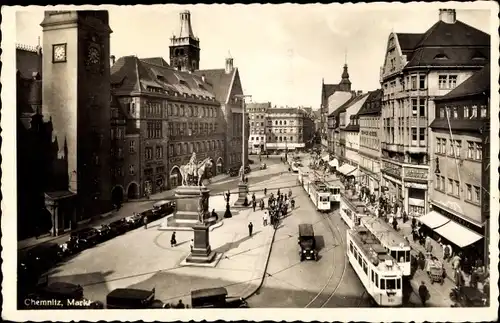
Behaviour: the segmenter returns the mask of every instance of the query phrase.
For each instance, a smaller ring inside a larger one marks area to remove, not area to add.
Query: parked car
[[[228,174],[232,177],[238,176],[239,172],[239,168],[237,167],[233,167],[228,170]]]
[[[70,240],[71,240],[75,241],[78,246],[79,250],[85,250],[84,249],[95,246],[99,241],[100,238],[99,231],[94,228],[90,227],[89,228],[85,228],[75,231],[70,234]]]
[[[47,280],[45,285],[39,286],[38,290],[27,298],[29,301],[25,302],[26,309],[78,309],[91,308],[92,302],[84,298],[83,293],[83,287],[76,284],[64,282],[56,282],[49,284]]]
[[[146,290],[127,288],[119,288],[112,291],[107,295],[106,300],[106,308],[111,309],[140,309],[151,308],[155,300],[155,289],[150,290]]]
[[[142,223],[143,215],[142,215],[138,213],[134,213],[134,214],[125,218],[125,220],[130,229],[132,229],[140,227]]]
[[[102,225],[94,227],[98,234],[98,241],[101,242],[111,239],[113,237],[112,235],[112,231],[109,225],[103,224]]]
[[[129,225],[125,219],[124,218],[111,222],[109,225],[110,228],[112,232],[112,235],[115,236],[121,235],[125,233],[130,229]]]
[[[174,212],[176,206],[175,201],[172,201],[165,200],[157,202],[153,206],[153,213],[155,214],[155,218],[161,218]]]
[[[37,277],[44,272],[49,269],[62,259],[62,255],[60,247],[57,243],[45,243],[36,246],[21,253],[19,257],[19,270],[28,273],[34,274],[38,273]]]

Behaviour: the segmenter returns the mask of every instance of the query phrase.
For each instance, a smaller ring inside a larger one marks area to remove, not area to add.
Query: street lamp
[[[238,185],[238,192],[239,194],[238,199],[235,203],[235,205],[240,206],[244,206],[248,191],[248,187],[245,181],[245,164],[246,160],[245,155],[246,157],[245,150],[245,132],[246,126],[245,115],[246,105],[245,98],[249,97],[249,98],[253,97],[250,95],[235,95],[234,97],[242,100],[242,159],[242,169],[240,181]]]

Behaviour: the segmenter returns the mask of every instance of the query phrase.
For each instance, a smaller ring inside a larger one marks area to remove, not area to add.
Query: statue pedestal
[[[203,197],[209,198],[210,191],[207,187],[201,186],[180,186],[175,190],[176,205],[176,209],[173,216],[167,219],[167,225],[170,227],[190,227],[192,228],[199,223],[199,207],[200,199]],[[206,208],[205,222],[209,226],[215,223],[215,218],[207,218],[210,216],[208,204]]]
[[[209,229],[210,225],[206,224],[199,223],[193,226],[194,236],[194,245],[192,250],[190,254],[186,259],[186,263],[191,264],[197,264],[210,263],[214,261],[216,257],[216,252],[211,250],[209,239]]]
[[[249,207],[249,205],[244,206],[245,198],[247,198],[247,203],[249,203],[248,196],[248,185],[246,184],[242,181],[240,181],[240,182],[238,185],[238,198],[236,202],[235,202],[233,206],[237,208]]]

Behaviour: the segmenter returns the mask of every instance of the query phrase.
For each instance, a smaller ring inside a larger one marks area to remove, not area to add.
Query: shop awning
[[[343,164],[338,170],[339,172],[345,175],[349,175],[354,172],[357,168],[351,165],[347,164]]]
[[[335,157],[333,160],[329,161],[329,165],[330,167],[334,167],[338,168],[339,166],[338,160]]]
[[[463,226],[454,221],[450,221],[442,226],[434,230],[435,232],[462,248],[470,245],[476,242],[482,238],[481,235]]]
[[[424,224],[428,227],[432,229],[439,227],[445,224],[451,220],[448,218],[435,211],[430,211],[430,212],[418,218],[419,221]]]

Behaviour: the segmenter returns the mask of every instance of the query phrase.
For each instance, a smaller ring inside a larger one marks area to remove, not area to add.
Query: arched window
[[[285,120],[283,124],[286,125],[286,121]]]
[[[205,151],[207,151],[211,148],[209,148],[209,144],[208,141],[206,142],[205,143]]]
[[[278,121],[276,119],[275,124],[276,125],[278,125]]]
[[[280,125],[282,125],[282,121],[280,119],[279,124]]]
[[[280,143],[282,141],[282,137],[280,135],[279,139]]]
[[[176,149],[176,155],[180,155],[181,153],[181,145],[182,144],[178,143]]]

